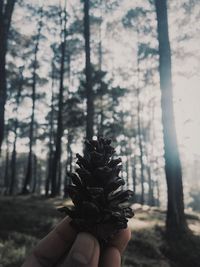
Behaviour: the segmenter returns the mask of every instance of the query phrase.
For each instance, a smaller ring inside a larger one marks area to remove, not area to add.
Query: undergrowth
[[[0,199],[0,209],[1,213],[0,222],[0,267],[20,267],[25,259],[32,249],[38,242],[42,238],[46,235],[61,218],[61,214],[56,211],[55,206],[63,201],[59,199],[55,200],[35,197],[16,197],[14,198],[6,197]],[[123,257],[122,262],[122,267],[196,267],[200,266],[200,236],[189,234],[184,236],[178,240],[174,241],[166,239],[164,225],[164,219],[165,215],[163,211],[151,209],[147,211],[135,211],[136,214],[131,223],[132,233],[132,237]],[[199,215],[189,215],[187,217],[189,223],[196,229],[200,228],[200,224]]]

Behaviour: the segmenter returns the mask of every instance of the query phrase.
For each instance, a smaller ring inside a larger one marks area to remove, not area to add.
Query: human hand
[[[122,230],[117,234],[103,251],[100,251],[100,247],[97,239],[88,233],[81,233],[77,234],[75,230],[71,226],[69,222],[71,218],[67,217],[51,232],[43,239],[42,239],[22,266],[23,267],[85,267],[83,266],[92,267],[121,267],[121,256],[129,241],[131,236],[131,232],[128,228]]]

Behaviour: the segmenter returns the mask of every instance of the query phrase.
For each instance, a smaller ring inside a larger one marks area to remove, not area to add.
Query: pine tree
[[[34,50],[34,56],[32,70],[32,109],[30,125],[29,138],[29,150],[28,161],[25,179],[23,184],[22,193],[23,194],[29,193],[30,191],[30,184],[32,177],[32,170],[33,166],[32,162],[33,160],[33,148],[34,134],[35,114],[35,107],[37,95],[36,92],[37,75],[38,63],[38,54],[42,28],[43,24],[42,20],[43,18],[43,8],[41,7],[39,11],[40,17],[39,19],[37,32],[35,45]]]
[[[167,231],[171,236],[175,236],[179,233],[183,233],[188,229],[184,212],[183,188],[182,181],[182,175],[181,164],[178,150],[176,132],[175,127],[174,114],[173,103],[172,84],[171,61],[171,53],[168,30],[167,2],[167,0],[157,0],[155,1],[158,26],[159,55],[159,68],[160,78],[161,96],[162,118],[163,125],[164,145],[165,167],[168,191],[168,198],[167,219],[166,221]]]
[[[6,101],[7,88],[6,81],[6,57],[8,42],[8,35],[11,23],[12,16],[16,0],[10,0],[4,1],[6,0],[1,0],[0,3],[0,154],[1,152],[1,147],[3,139],[4,133],[4,115],[5,111],[4,108]]]
[[[91,57],[90,46],[90,16],[89,12],[90,8],[90,0],[85,0],[84,3],[84,27],[85,47],[85,66],[86,86],[86,91],[87,109],[86,128],[86,138],[89,139],[93,138],[94,130],[93,128],[94,124],[94,105],[93,98],[92,79]]]

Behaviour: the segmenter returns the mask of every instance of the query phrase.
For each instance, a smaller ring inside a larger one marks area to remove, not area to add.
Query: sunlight
[[[182,77],[184,76],[174,77],[174,100],[175,116],[177,133],[178,139],[180,146],[181,152],[182,150],[184,155],[189,161],[193,160],[194,155],[200,155],[200,142],[199,138],[200,134],[200,116],[199,118],[200,110],[199,100],[200,98],[200,89],[199,91],[200,77],[196,76],[190,78]]]

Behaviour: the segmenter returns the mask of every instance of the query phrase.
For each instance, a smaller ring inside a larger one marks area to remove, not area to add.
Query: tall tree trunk
[[[49,141],[49,155],[47,169],[46,177],[45,186],[45,196],[47,197],[49,196],[50,184],[51,179],[51,175],[52,161],[53,151],[51,147],[52,147],[52,143],[51,145]]]
[[[34,153],[33,160],[33,180],[32,191],[30,191],[34,194],[36,192],[37,182],[37,157]]]
[[[53,156],[51,180],[51,196],[54,197],[57,195],[57,186],[58,181],[57,178],[58,174],[59,164],[61,157],[61,143],[63,132],[63,115],[62,117],[63,109],[63,102],[64,82],[65,61],[66,47],[67,28],[66,30],[67,23],[66,0],[65,3],[64,14],[64,23],[60,12],[61,26],[63,25],[63,27],[61,30],[61,52],[60,73],[60,78],[59,99],[58,108],[57,127],[56,138],[56,142],[55,147],[56,145],[54,156]]]
[[[135,202],[136,200],[136,166],[135,168],[136,163],[136,159],[135,154],[131,159],[132,170],[132,174],[133,186],[134,200]]]
[[[90,58],[90,15],[89,17],[90,2],[89,0],[85,0],[84,3],[84,27],[85,47],[85,66],[86,84],[86,88],[87,108],[86,127],[86,139],[92,139],[94,132],[93,133],[94,115],[94,99],[92,87],[91,63]]]
[[[130,184],[129,186],[130,182],[129,184],[130,179],[129,174],[129,169],[130,157],[128,153],[127,152],[127,147],[125,151],[126,159],[125,167],[126,169],[126,185],[128,190],[129,188]]]
[[[15,182],[16,172],[16,150],[17,134],[17,128],[15,124],[15,135],[13,145],[13,149],[11,159],[11,175],[10,182],[9,191],[9,195],[13,195]]]
[[[0,3],[0,156],[1,154],[1,146],[3,141],[4,133],[4,119],[5,113],[6,93],[7,90],[6,85],[6,57],[7,49],[8,37],[8,33],[10,28],[11,20],[16,0],[9,0],[5,1],[1,0]]]
[[[64,189],[64,198],[67,198],[68,196],[67,189],[66,191],[67,186],[71,183],[71,178],[69,177],[69,173],[73,172],[72,171],[72,165],[73,155],[71,147],[73,140],[73,136],[72,134],[68,132],[68,136],[67,140],[68,139],[66,151],[67,151],[67,155],[66,168],[65,172]]]
[[[11,176],[10,183],[9,194],[12,195],[13,195],[15,183],[16,175],[16,154],[17,154],[16,150],[16,146],[18,135],[17,136],[18,122],[18,118],[16,118],[14,122],[14,138],[12,154],[11,159]],[[20,78],[17,95],[16,100],[16,104],[15,113],[18,114],[18,109],[20,101],[21,95],[22,86],[23,82],[23,67],[20,71]]]
[[[139,157],[140,163],[141,173],[140,171],[141,179],[141,198],[140,202],[143,206],[144,202],[144,172],[143,155],[143,146],[141,130],[140,112],[140,106],[139,93],[137,93],[138,97],[138,102],[137,115],[137,119],[138,135],[138,140],[140,153]]]
[[[37,171],[36,169],[37,173],[37,186],[36,193],[39,195],[41,195],[41,191],[43,183],[42,182],[42,177],[41,168],[41,164],[37,164]]]
[[[59,161],[58,172],[58,176],[57,189],[56,194],[59,195],[60,195],[61,191],[62,177],[62,165],[61,161]]]
[[[73,140],[73,135],[70,133],[68,133],[68,137],[67,148],[67,172],[72,172],[72,151],[71,147]]]
[[[157,205],[159,208],[160,204],[160,187],[158,177],[155,183],[156,185],[157,201]]]
[[[151,158],[153,155],[153,143],[152,145],[151,143],[150,131],[150,127],[153,121],[150,116],[148,126],[146,129],[146,131],[147,131],[145,135],[144,142],[146,144],[151,144],[151,147],[151,148],[150,152],[147,146],[146,147],[145,152],[147,160],[146,168],[148,184],[148,204],[149,206],[153,206],[153,188],[152,173],[151,162]],[[151,110],[149,110],[149,114],[151,114]]]
[[[22,194],[25,194],[30,193],[30,185],[32,177],[32,160],[33,154],[34,134],[35,114],[36,90],[36,75],[37,77],[36,71],[37,73],[38,58],[39,44],[41,35],[42,25],[43,10],[42,7],[40,11],[41,13],[40,18],[38,26],[38,32],[36,40],[35,48],[34,53],[33,69],[32,76],[32,110],[30,126],[29,137],[29,151],[27,169],[26,174],[22,190]]]
[[[5,164],[4,179],[5,195],[7,195],[9,191],[9,186],[10,182],[9,175],[9,146],[8,133],[8,129],[6,132],[6,155]]]
[[[148,204],[149,206],[153,206],[153,189],[152,182],[151,171],[150,162],[148,162],[147,170],[148,180],[148,188],[149,186],[148,191]]]
[[[144,202],[144,172],[143,155],[143,147],[142,140],[141,125],[141,121],[140,114],[141,110],[140,93],[140,67],[139,50],[139,31],[137,28],[138,51],[137,54],[137,84],[136,92],[137,98],[137,123],[138,135],[138,139],[140,154],[139,158],[140,162],[141,172],[141,198],[140,202],[143,206]]]
[[[104,118],[105,120],[104,111],[104,100],[103,83],[101,78],[100,85],[100,111],[98,117],[99,117],[98,124],[99,124],[97,128],[98,128],[98,134],[99,136],[103,136],[104,134]],[[98,52],[98,69],[101,73],[102,69],[103,52],[102,50],[102,27],[103,13],[102,4],[102,0],[100,2],[100,17],[99,34]]]
[[[49,194],[50,185],[52,169],[53,150],[53,146],[54,132],[54,97],[54,90],[53,92],[54,86],[54,65],[52,60],[52,87],[51,106],[50,116],[49,121],[50,127],[50,131],[49,136],[50,134],[49,141],[49,154],[48,163],[48,167],[45,185],[45,196],[47,197]]]
[[[171,53],[168,30],[167,5],[167,0],[156,0],[155,2],[156,8],[158,32],[159,50],[159,68],[160,78],[161,96],[162,118],[163,128],[164,144],[165,169],[168,191],[168,204],[166,224],[167,232],[172,236],[187,231],[187,225],[185,216],[184,211],[183,188],[182,181],[182,172],[177,143],[177,140],[175,128],[174,113],[173,104],[172,85],[171,62]]]

